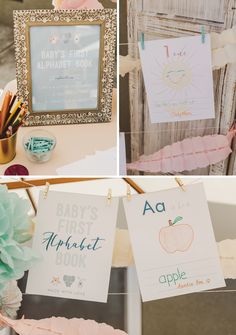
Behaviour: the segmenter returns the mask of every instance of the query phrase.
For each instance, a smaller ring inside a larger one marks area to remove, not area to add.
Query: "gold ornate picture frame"
[[[116,11],[111,9],[103,9],[101,10],[34,10],[14,11],[14,29],[17,85],[18,95],[28,102],[30,114],[28,120],[30,126],[56,125],[88,123],[110,122],[112,114],[112,97],[115,63],[116,37]]]

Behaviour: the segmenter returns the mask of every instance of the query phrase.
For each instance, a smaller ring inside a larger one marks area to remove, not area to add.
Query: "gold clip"
[[[181,189],[185,192],[186,191],[184,187],[184,184],[180,178],[176,177],[175,176],[175,180]]]
[[[47,181],[45,185],[45,191],[44,189],[43,195],[44,199],[46,199],[49,191],[49,189],[50,185]]]
[[[110,204],[112,199],[112,190],[110,187],[108,190],[107,200],[108,204]]]
[[[127,199],[130,201],[132,197],[131,192],[131,188],[129,184],[127,184]]]

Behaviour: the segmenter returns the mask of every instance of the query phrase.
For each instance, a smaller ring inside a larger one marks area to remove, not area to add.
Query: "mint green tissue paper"
[[[5,186],[0,186],[0,292],[3,291],[7,284],[8,283],[13,280],[17,280],[23,277],[25,271],[29,269],[38,258],[31,248],[24,246],[22,243],[26,241],[31,237],[29,233],[30,223],[28,212],[30,208],[30,202],[21,198],[15,193],[10,193]]]

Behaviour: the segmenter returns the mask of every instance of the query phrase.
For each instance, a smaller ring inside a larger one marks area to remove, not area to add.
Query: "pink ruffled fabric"
[[[62,0],[61,4],[59,5],[58,9],[103,9],[103,7],[99,1],[97,0]]]
[[[228,133],[227,135],[208,135],[201,137],[197,137],[185,139],[182,141],[174,143],[171,145],[166,146],[157,152],[151,155],[142,155],[139,160],[133,163],[127,164],[127,168],[131,170],[135,170],[155,173],[159,172],[168,173],[172,173],[193,170],[197,168],[203,168],[213,164],[217,163],[226,159],[232,151],[230,146],[233,138],[236,133],[235,126]]]
[[[7,326],[13,328],[17,334],[22,335],[80,335],[127,335],[124,331],[116,330],[110,326],[105,324],[100,324],[92,320],[76,319],[78,318],[69,319],[58,317],[59,318],[54,317],[46,319],[36,320],[24,319],[16,320],[12,320],[0,314],[0,322],[3,326]]]

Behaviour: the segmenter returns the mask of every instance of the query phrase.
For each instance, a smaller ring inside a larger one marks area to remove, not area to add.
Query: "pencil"
[[[6,118],[8,118],[12,108],[15,102],[17,96],[16,95],[15,93],[12,98],[11,102],[8,109],[8,117]]]
[[[5,120],[9,120],[8,119],[11,113],[11,111],[15,103],[16,98],[16,96],[17,98],[16,93],[11,100],[8,110],[8,112],[7,112]],[[6,127],[5,128],[6,122],[4,125],[3,132],[5,131]]]
[[[23,99],[21,98],[14,107],[11,113],[4,126],[4,130],[5,130],[16,113],[16,117],[18,114],[21,110],[21,108],[18,108],[21,106]]]
[[[18,130],[22,125],[27,123],[27,118],[29,115],[28,106],[27,102],[23,101],[23,97],[18,101],[16,100],[17,98],[16,94],[14,94],[9,91],[7,91],[3,100],[2,109],[1,111],[0,109],[0,138],[8,138],[18,131]]]
[[[11,95],[10,91],[7,91],[5,95],[2,107],[1,114],[0,132],[2,134],[8,111],[10,103],[12,98],[12,93]]]
[[[15,125],[15,123],[23,117],[26,113],[27,112],[25,108],[25,105],[23,104],[19,113],[18,114],[16,113],[17,114],[14,120],[15,121],[10,122],[13,124],[11,125]]]
[[[27,118],[29,114],[26,110],[25,113],[22,117],[18,118],[17,122],[12,125],[13,131],[12,131],[13,133],[17,132],[20,127],[24,124],[26,123],[26,118]]]

